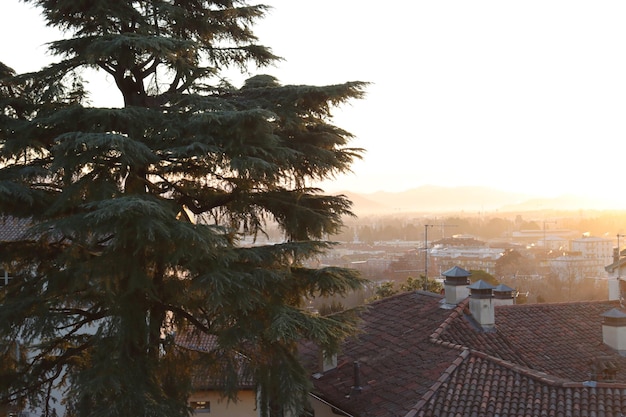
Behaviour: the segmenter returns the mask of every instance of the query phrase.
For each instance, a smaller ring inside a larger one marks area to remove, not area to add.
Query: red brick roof
[[[338,358],[338,367],[315,377],[314,382],[317,395],[332,404],[341,404],[341,409],[353,415],[366,416],[400,416],[406,414],[411,408],[438,380],[448,367],[458,359],[461,352],[430,342],[429,337],[451,312],[440,308],[441,295],[423,292],[415,292],[397,295],[372,303],[363,314],[362,332],[358,337],[346,341]],[[359,393],[353,393],[354,378],[353,361],[359,361],[363,390]],[[308,354],[315,349],[307,344]],[[316,362],[309,356],[310,365]]]
[[[616,303],[604,302],[521,305],[496,307],[496,328],[484,331],[470,316],[466,301],[453,308],[444,308],[441,296],[419,291],[399,295],[371,304],[363,316],[362,333],[358,338],[346,341],[338,358],[338,368],[313,377],[316,395],[350,415],[362,417],[377,416],[593,416],[613,416],[626,415],[626,359],[602,343],[602,313],[616,307]],[[591,371],[595,364],[597,369],[606,363],[619,368],[613,381],[601,381],[601,374]],[[360,362],[362,390],[359,394],[351,390],[354,380],[352,364],[355,360]],[[307,353],[310,361],[312,349],[310,345]]]
[[[180,332],[175,335],[175,341],[176,345],[187,349],[203,352],[210,352],[215,350],[218,348],[217,337],[213,335],[209,335],[198,331],[183,331],[185,332]]]
[[[472,354],[447,378],[442,382],[428,399],[418,404],[419,409],[410,414],[417,417],[454,416],[545,416],[579,417],[584,416],[623,416],[626,409],[626,397],[624,388],[591,387],[573,386],[546,383],[540,378],[524,374],[514,367],[507,366],[479,355]]]
[[[547,373],[556,377],[580,382],[590,379],[591,365],[596,357],[609,356],[621,369],[617,376],[617,380],[626,383],[626,359],[602,342],[602,314],[619,306],[619,302],[587,302],[500,306],[495,311],[497,335],[473,331],[466,313],[461,320],[456,320],[442,332],[441,339],[455,343],[464,344],[472,349]]]

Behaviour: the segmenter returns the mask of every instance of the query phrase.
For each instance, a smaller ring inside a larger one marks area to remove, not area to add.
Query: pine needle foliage
[[[0,401],[37,404],[47,413],[52,388],[62,390],[69,416],[186,416],[194,373],[204,369],[230,399],[235,400],[242,378],[251,378],[257,385],[262,412],[299,412],[305,407],[310,381],[297,356],[297,343],[313,339],[328,352],[336,351],[341,340],[355,331],[355,317],[347,313],[322,318],[303,309],[303,297],[344,293],[362,286],[362,279],[352,270],[337,268],[309,269],[304,261],[330,248],[326,238],[341,229],[343,216],[350,215],[350,202],[343,196],[330,196],[308,184],[347,171],[362,150],[348,147],[351,134],[332,124],[332,108],[363,95],[365,83],[353,82],[328,86],[282,85],[271,75],[254,76],[238,89],[224,80],[224,70],[262,68],[280,58],[258,42],[250,27],[267,12],[267,7],[234,0],[25,0],[40,8],[49,25],[65,30],[66,38],[48,43],[58,61],[34,73],[17,74],[8,66],[0,63],[0,215],[4,218],[27,219],[31,225],[22,238],[0,242],[0,264],[6,266],[14,279],[0,293]],[[91,107],[88,86],[80,76],[85,67],[109,74],[123,99],[122,108]],[[196,332],[215,339],[215,349],[195,353],[176,345],[176,332]],[[286,238],[283,243],[244,246],[241,239],[262,235],[269,223],[280,225]]]

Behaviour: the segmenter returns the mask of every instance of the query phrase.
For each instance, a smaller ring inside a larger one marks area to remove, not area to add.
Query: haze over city
[[[626,195],[621,191],[624,171],[620,159],[626,129],[623,120],[626,109],[626,56],[625,2],[617,1],[543,1],[507,2],[491,1],[405,2],[388,6],[355,0],[303,2],[272,0],[265,2],[274,8],[254,28],[260,43],[271,47],[274,53],[285,59],[277,66],[258,70],[276,76],[282,84],[331,84],[354,80],[371,82],[365,98],[335,111],[335,123],[356,135],[350,146],[365,148],[364,158],[353,165],[353,172],[321,185],[330,192],[349,191],[368,194],[377,191],[397,192],[426,185],[455,186],[483,186],[514,193],[552,197],[570,194],[606,201],[607,208],[626,207]],[[4,0],[0,20],[0,34],[4,40],[1,59],[19,72],[34,71],[49,61],[43,44],[59,37],[53,29],[45,29],[36,9],[17,0]],[[121,106],[121,97],[108,94],[114,82],[103,75],[86,74],[93,88],[92,103],[97,106]],[[233,72],[233,84],[238,85],[248,76]]]

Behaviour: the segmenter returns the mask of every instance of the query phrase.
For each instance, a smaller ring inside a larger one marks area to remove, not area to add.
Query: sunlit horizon
[[[381,186],[368,188],[350,187],[341,188],[335,183],[317,185],[324,191],[333,194],[346,194],[350,197],[357,196],[366,200],[379,201],[381,197],[393,195],[398,196],[416,194],[428,192],[438,198],[445,199],[451,199],[457,192],[467,196],[468,191],[475,190],[481,194],[474,199],[468,198],[449,205],[444,209],[439,209],[434,211],[462,211],[473,210],[478,206],[487,211],[491,211],[503,209],[524,211],[561,210],[573,211],[582,210],[607,211],[618,211],[626,213],[626,204],[623,198],[614,198],[604,195],[585,195],[569,192],[546,194],[514,190],[510,190],[481,185],[450,185],[418,184],[404,189]],[[406,204],[400,207],[389,207],[380,211],[428,212],[431,205],[431,201],[417,200],[413,199],[411,204]],[[495,195],[510,195],[509,200],[501,205],[487,204],[480,204],[485,196],[489,197],[491,192]],[[356,204],[357,211],[363,207],[357,199]]]

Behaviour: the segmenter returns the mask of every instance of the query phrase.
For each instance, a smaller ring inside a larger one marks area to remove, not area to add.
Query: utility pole
[[[626,237],[626,235],[621,234],[617,234],[617,255],[616,259],[618,266],[618,277],[619,279],[620,275],[619,261],[621,257],[620,244],[620,237]]]
[[[428,279],[428,228],[438,226],[443,228],[446,227],[456,227],[456,225],[434,224],[425,224],[424,227],[425,227],[424,240],[424,260],[425,264],[424,273],[426,280]]]
[[[549,223],[556,224],[556,221],[545,221],[544,219],[543,224],[543,247],[546,251],[547,253],[546,238],[546,224]]]
[[[436,225],[433,225],[425,224],[424,227],[425,227],[424,242],[424,254],[425,270],[424,268],[425,273],[424,274],[427,281],[428,277],[428,227],[432,227]]]

